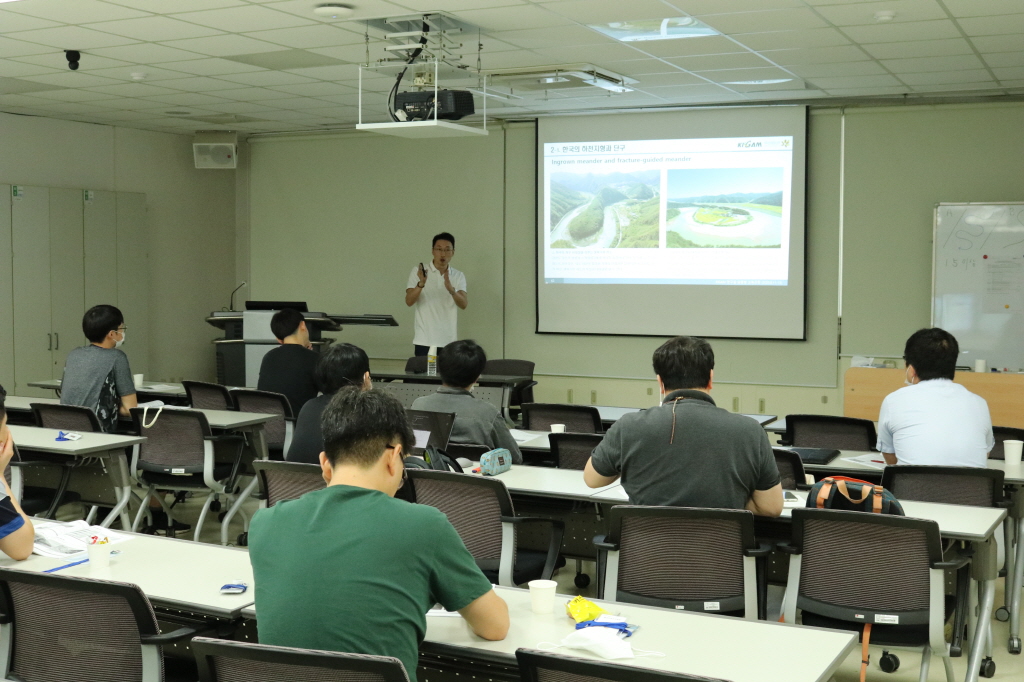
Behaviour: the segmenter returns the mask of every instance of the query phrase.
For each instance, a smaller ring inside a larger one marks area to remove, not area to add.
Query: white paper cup
[[[987,363],[985,359],[976,359],[974,362],[974,372],[987,372]]]
[[[111,552],[111,543],[105,543],[103,544],[88,544],[87,551],[90,567],[96,569],[109,569]]]
[[[531,599],[531,606],[534,613],[542,614],[553,613],[555,600],[557,583],[552,580],[533,580],[528,583]]]
[[[565,424],[550,424],[550,433],[564,433],[566,429]]]
[[[1005,440],[1003,443],[1005,466],[1020,467],[1022,460],[1022,450],[1024,450],[1024,441],[1018,440]]]
[[[133,377],[134,385],[136,389],[142,389],[144,381],[144,374],[134,374]]]

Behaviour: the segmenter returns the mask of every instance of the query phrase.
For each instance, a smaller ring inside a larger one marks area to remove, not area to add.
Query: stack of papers
[[[876,454],[867,454],[844,458],[849,461],[861,464],[877,469],[885,469],[885,462],[881,453]]]
[[[128,536],[115,533],[106,528],[94,525],[90,526],[85,521],[79,520],[68,523],[40,520],[33,520],[35,535],[33,553],[41,556],[57,558],[66,558],[78,554],[84,554],[87,546],[93,537],[105,538],[112,544],[129,540]]]
[[[523,443],[537,438],[537,434],[535,433],[518,429],[510,429],[510,433],[517,443]]]

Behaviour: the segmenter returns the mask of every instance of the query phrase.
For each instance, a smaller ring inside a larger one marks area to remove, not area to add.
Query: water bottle
[[[430,346],[427,357],[427,376],[437,376],[437,346]]]

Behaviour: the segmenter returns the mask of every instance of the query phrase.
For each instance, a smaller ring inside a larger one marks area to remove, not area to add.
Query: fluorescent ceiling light
[[[676,17],[674,18],[613,22],[605,24],[588,25],[592,28],[619,41],[630,42],[687,38],[721,34],[721,33],[700,21],[690,17]]]
[[[748,80],[724,82],[723,84],[742,85],[763,85],[784,83],[792,81],[794,79],[785,78],[787,79],[777,79],[755,80]]]

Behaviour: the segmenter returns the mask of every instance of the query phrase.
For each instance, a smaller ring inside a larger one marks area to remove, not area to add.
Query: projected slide
[[[787,286],[789,278],[789,251],[793,137],[714,138],[543,144],[544,234],[543,278],[546,283],[605,283]]]

